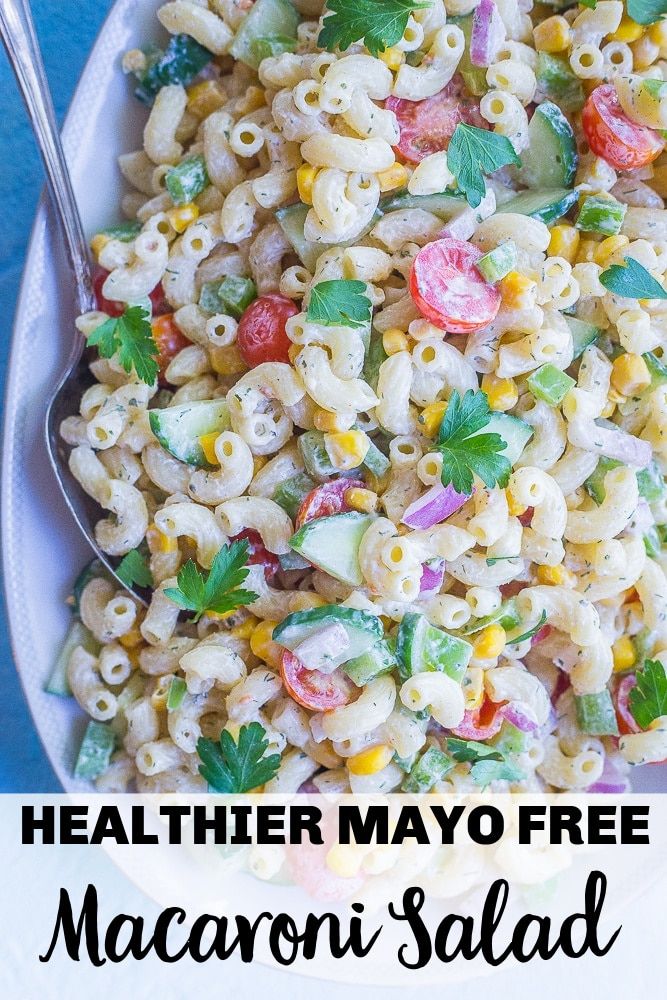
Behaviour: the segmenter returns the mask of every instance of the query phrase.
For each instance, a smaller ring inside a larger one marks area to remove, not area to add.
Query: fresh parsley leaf
[[[483,174],[492,172],[508,164],[520,164],[520,160],[508,138],[503,135],[462,123],[458,123],[454,132],[447,151],[447,165],[455,176],[459,189],[464,193],[469,205],[474,208],[478,207],[487,190]]]
[[[543,610],[539,620],[536,625],[523,634],[509,640],[511,645],[518,644],[536,635],[545,623],[547,619],[547,615],[546,610]]]
[[[198,771],[208,783],[211,790],[226,794],[245,793],[264,784],[274,776],[280,764],[280,754],[264,756],[269,745],[264,728],[256,721],[247,726],[241,726],[237,744],[229,732],[223,729],[218,743],[206,738],[199,738],[197,745],[197,752],[202,762]]]
[[[459,763],[469,762],[473,764],[483,760],[503,761],[505,756],[496,748],[477,741],[451,737],[447,739],[447,748],[454,759]]]
[[[126,586],[131,588],[135,584],[140,587],[152,587],[154,582],[152,574],[144,556],[137,549],[133,549],[124,556],[116,570],[116,574]]]
[[[307,313],[307,320],[326,325],[348,326],[354,328],[365,326],[370,320],[372,307],[371,301],[366,295],[366,285],[363,281],[339,279],[320,282],[313,287]]]
[[[659,100],[667,87],[667,82],[661,79],[646,79],[642,81],[641,88],[647,92],[652,97]]]
[[[524,773],[511,762],[506,760],[485,759],[472,765],[471,770],[471,775],[476,784],[480,785],[484,788],[493,781],[502,780],[513,782],[520,781],[525,777]]]
[[[471,762],[471,776],[476,783],[484,787],[494,780],[518,781],[524,777],[523,773],[513,764],[506,757],[498,748],[472,740],[466,740],[458,738],[448,738],[447,743],[447,748],[454,759],[460,763]]]
[[[644,25],[649,25],[657,22],[663,19],[663,15],[667,13],[667,0],[628,0],[627,5],[627,13],[630,18],[639,24]]]
[[[607,290],[622,297],[638,299],[667,299],[667,292],[649,272],[644,267],[631,257],[625,257],[625,266],[614,264],[600,274],[600,281]]]
[[[194,622],[198,621],[205,612],[210,611],[223,614],[254,602],[259,595],[244,589],[238,589],[248,575],[247,559],[248,555],[248,542],[244,539],[222,547],[216,555],[210,570],[207,574],[200,572],[195,562],[190,559],[180,570],[177,577],[178,588],[166,588],[164,594],[181,608],[195,612]]]
[[[485,559],[487,566],[492,566],[499,562],[508,560],[521,558],[520,554],[516,554],[514,555],[509,555],[497,557],[490,557]]]
[[[579,0],[580,4],[590,9],[595,10],[597,5],[597,0]]]
[[[489,489],[498,484],[506,487],[512,467],[508,459],[500,454],[507,446],[505,441],[496,433],[477,434],[490,421],[490,411],[486,394],[481,391],[468,390],[462,398],[456,389],[452,394],[441,424],[436,448],[442,455],[443,459],[441,476],[442,484],[446,486],[451,483],[457,492],[471,494],[473,487],[473,474],[478,475]]]
[[[431,2],[414,2],[414,0],[327,0],[326,6],[329,12],[325,18],[318,39],[318,46],[332,51],[336,49],[344,51],[356,42],[362,39],[370,53],[375,56],[401,39],[407,25],[410,14],[417,9],[426,9],[431,6]]]
[[[150,386],[154,383],[158,373],[158,365],[155,359],[159,352],[157,344],[153,338],[149,312],[142,306],[128,306],[121,317],[109,319],[95,329],[88,339],[88,344],[97,346],[101,357],[110,358],[116,354],[124,370],[129,373],[134,369],[138,378]]]
[[[630,710],[635,720],[642,730],[646,730],[653,721],[663,715],[667,715],[667,677],[664,666],[660,661],[647,659],[644,663],[644,667],[636,672],[637,685],[629,692],[629,704]]]

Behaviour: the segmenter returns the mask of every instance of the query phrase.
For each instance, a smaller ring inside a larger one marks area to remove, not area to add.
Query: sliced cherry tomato
[[[127,303],[105,299],[103,292],[103,286],[110,272],[97,265],[93,273],[93,287],[98,309],[113,317],[120,317],[125,310]],[[161,282],[148,294],[152,304],[152,313],[154,317],[162,315],[171,311],[171,307],[165,297]]]
[[[630,674],[623,677],[619,683],[616,692],[616,713],[618,722],[619,730],[622,735],[637,733],[641,731],[630,710],[629,703],[629,697],[631,690],[635,687],[637,682],[635,674]]]
[[[655,130],[637,124],[630,120],[621,107],[615,88],[612,84],[604,84],[597,87],[589,96],[582,111],[582,126],[590,149],[617,170],[628,170],[645,166],[657,158],[666,146]]]
[[[288,353],[291,343],[285,331],[285,325],[288,319],[297,314],[299,310],[293,301],[282,295],[275,293],[270,293],[255,300],[244,312],[239,323],[237,335],[237,344],[244,362],[251,368],[265,362],[290,362]]]
[[[534,507],[527,507],[523,513],[518,516],[518,519],[524,527],[530,526],[534,513]]]
[[[280,568],[280,561],[277,555],[268,551],[265,546],[260,535],[257,531],[251,529],[247,529],[232,538],[232,541],[245,539],[248,543],[248,557],[247,562],[251,565],[262,565],[264,569],[265,577],[268,582],[273,579]]]
[[[416,255],[410,274],[410,292],[419,311],[436,326],[451,333],[469,333],[486,326],[495,318],[501,303],[501,293],[485,280],[475,266],[482,255],[482,251],[469,242],[447,237],[428,244]]]
[[[159,366],[159,373],[158,378],[159,384],[163,387],[170,384],[165,376],[166,370],[173,359],[180,351],[186,347],[191,346],[191,342],[182,333],[173,320],[173,313],[155,317],[151,323],[152,335],[158,347],[159,353],[157,359]]]
[[[571,685],[569,677],[565,671],[559,670],[556,679],[555,685],[551,695],[552,704],[555,706],[561,696],[569,689]]]
[[[499,588],[504,599],[505,598],[510,598],[515,596],[523,590],[528,585],[524,582],[515,580],[509,582],[506,584],[501,584]]]
[[[451,731],[455,736],[465,739],[480,741],[489,739],[499,733],[503,720],[502,708],[507,702],[494,703],[486,696],[480,707],[474,710],[465,712],[464,718],[458,727]]]
[[[340,707],[348,703],[354,687],[342,670],[337,669],[330,674],[317,670],[310,670],[294,655],[289,650],[284,650],[281,659],[281,675],[287,692],[302,706],[315,711],[325,711]]]
[[[462,78],[456,75],[445,88],[432,97],[419,101],[388,97],[384,106],[395,113],[400,131],[400,140],[395,150],[405,160],[412,163],[418,163],[429,155],[446,149],[457,125],[462,122],[482,128],[489,128],[488,123],[481,117],[478,101],[465,93]]]
[[[352,488],[365,488],[365,483],[359,480],[347,479],[339,479],[324,484],[315,488],[308,493],[302,502],[297,514],[295,523],[297,529],[310,520],[352,510],[345,500],[345,493]]]

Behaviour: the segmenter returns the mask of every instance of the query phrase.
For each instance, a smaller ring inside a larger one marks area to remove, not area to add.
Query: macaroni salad
[[[96,541],[148,607],[93,564],[75,586],[73,625],[47,690],[73,696],[90,719],[75,771],[105,791],[294,790],[326,791],[625,790],[631,765],[667,759],[667,281],[667,24],[647,1],[533,4],[529,0],[174,0],[158,9],[165,40],[125,54],[122,64],[147,112],[143,148],[120,156],[125,221],[93,235],[98,309],[76,323],[91,348],[93,382],[61,429],[75,478],[101,508]],[[252,775],[236,778],[235,761],[247,751],[256,764]]]

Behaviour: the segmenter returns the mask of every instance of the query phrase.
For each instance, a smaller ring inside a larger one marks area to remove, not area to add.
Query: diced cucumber
[[[501,603],[498,609],[490,614],[481,618],[477,618],[470,622],[461,630],[464,635],[472,635],[482,630],[492,624],[500,624],[507,632],[517,627],[521,624],[521,617],[518,612],[515,598],[509,598]]]
[[[338,474],[338,470],[332,465],[324,444],[324,434],[316,430],[304,432],[298,439],[298,446],[307,474],[319,482],[323,482]]]
[[[187,157],[167,172],[165,178],[165,185],[175,205],[180,206],[191,202],[202,193],[210,183],[204,155],[198,154]]]
[[[405,191],[395,195],[389,195],[380,201],[379,209],[384,213],[395,211],[413,209],[421,209],[434,215],[444,221],[449,221],[466,209],[466,201],[461,195],[450,192],[445,192],[422,196],[412,195]]]
[[[659,532],[655,526],[651,526],[643,536],[643,540],[646,553],[650,558],[656,558],[660,555],[662,547],[662,543]]]
[[[185,679],[175,676],[171,679],[167,695],[166,706],[168,712],[175,711],[180,707],[187,691],[187,687]]]
[[[490,741],[492,745],[505,755],[510,754],[519,754],[525,752],[528,748],[530,741],[530,735],[504,719],[500,732],[494,737]]]
[[[461,75],[468,90],[474,95],[478,97],[484,96],[489,89],[486,77],[487,68],[474,66],[470,58],[470,46],[473,14],[448,18],[448,23],[458,25],[464,35],[465,45],[457,70]]]
[[[229,51],[233,57],[254,69],[258,67],[261,59],[254,42],[258,39],[268,36],[282,36],[295,39],[300,19],[298,13],[288,0],[257,0],[241,24]]]
[[[651,378],[651,387],[652,389],[664,384],[667,382],[667,368],[657,356],[652,352],[647,352],[642,355],[648,367]]]
[[[249,278],[233,275],[229,275],[219,282],[207,282],[202,285],[199,302],[200,308],[212,314],[225,314],[239,320],[246,308],[257,298],[257,291],[255,283]]]
[[[639,494],[650,503],[661,498],[665,489],[665,482],[659,467],[654,461],[647,468],[636,471]],[[605,457],[601,457],[594,471],[584,482],[584,487],[596,504],[600,505],[605,499],[604,478],[609,471],[622,465],[620,461]]]
[[[254,38],[251,44],[252,52],[258,64],[266,58],[276,56],[286,52],[291,52],[295,51],[297,43],[297,39],[281,35],[271,35]]]
[[[214,400],[194,401],[158,410],[149,410],[149,418],[151,429],[162,446],[177,459],[188,464],[204,468],[212,467],[206,459],[199,440],[202,436],[216,432],[220,433],[230,428],[230,422],[227,404],[223,398]]]
[[[301,504],[309,492],[318,484],[305,473],[299,473],[286,480],[277,487],[272,498],[277,504],[283,508],[290,518],[294,520]]]
[[[336,605],[327,605],[288,615],[273,631],[273,640],[293,652],[301,643],[315,635],[328,626],[340,624],[347,634],[349,644],[345,649],[341,649],[338,655],[331,657],[331,663],[336,667],[347,661],[359,657],[373,647],[383,636],[383,625],[378,617],[365,611]]]
[[[578,359],[586,348],[597,341],[601,333],[601,329],[593,325],[578,318],[565,315],[565,319],[569,327],[573,342],[574,351],[573,360]]]
[[[597,196],[589,196],[582,202],[576,223],[576,227],[585,232],[595,232],[607,236],[617,235],[621,229],[627,208],[625,204],[610,199]]]
[[[120,240],[122,242],[131,242],[141,231],[142,227],[142,223],[137,220],[129,220],[124,222],[106,227],[99,231],[100,234],[105,235],[112,239]]]
[[[287,572],[297,570],[305,570],[311,568],[310,564],[297,553],[291,550],[290,552],[278,555],[281,569]]]
[[[523,192],[501,205],[497,210],[498,214],[511,213],[524,214],[543,222],[548,225],[564,216],[573,207],[577,199],[576,191],[559,188],[554,190],[530,191]]]
[[[148,67],[141,77],[134,94],[145,104],[152,104],[159,90],[166,85],[180,84],[186,88],[194,78],[213,58],[213,54],[188,35],[181,33],[172,36],[164,53],[154,47],[148,51]]]
[[[363,377],[373,390],[376,391],[379,377],[379,370],[381,366],[388,357],[384,349],[382,336],[374,330],[371,335],[370,341],[364,364]]]
[[[362,466],[379,478],[385,475],[391,465],[390,461],[371,440],[369,448],[363,461]]]
[[[528,387],[534,397],[545,402],[552,407],[558,406],[576,383],[574,379],[569,376],[551,363],[547,363],[531,373],[527,381]]]
[[[286,238],[304,265],[311,273],[315,272],[317,261],[320,256],[334,245],[345,247],[357,244],[370,230],[377,222],[381,216],[380,211],[376,212],[368,225],[352,240],[335,244],[320,242],[312,242],[305,239],[304,232],[304,224],[310,207],[301,203],[297,203],[277,209],[275,216]]]
[[[567,119],[558,106],[550,101],[546,101],[537,107],[528,125],[529,141],[528,146],[521,154],[520,178],[527,186],[537,192],[546,192],[551,189],[566,188],[573,183],[578,161],[576,142],[573,131]]]
[[[344,671],[357,686],[363,686],[376,677],[393,671],[397,666],[397,659],[388,641],[382,639],[361,655],[344,664]]]
[[[544,96],[557,103],[559,107],[568,112],[580,110],[584,103],[584,93],[581,81],[574,73],[566,60],[547,53],[539,51],[537,55],[536,76],[539,88]]]
[[[577,722],[582,733],[596,736],[613,735],[618,735],[618,728],[615,711],[609,690],[605,688],[600,692],[592,694],[575,695],[575,702]]]
[[[290,543],[291,547],[315,566],[337,579],[352,586],[361,586],[364,581],[359,564],[358,553],[363,536],[374,519],[372,515],[355,512],[348,512],[311,520],[302,526],[292,537]]]
[[[511,240],[507,240],[482,256],[475,265],[487,282],[494,283],[500,280],[517,267],[517,249],[515,243]]]
[[[81,744],[74,770],[74,775],[79,778],[93,780],[104,772],[108,767],[111,756],[115,748],[116,737],[114,732],[110,726],[99,722],[91,721],[88,725]]]
[[[72,694],[67,677],[67,669],[72,652],[78,646],[82,646],[92,655],[97,656],[101,647],[86,626],[81,622],[79,618],[75,618],[70,625],[48,680],[45,685],[44,689],[46,693],[67,697]]]
[[[517,461],[534,432],[532,427],[523,420],[508,414],[493,411],[489,421],[485,426],[470,437],[474,437],[478,434],[497,433],[506,442],[506,448],[499,453],[509,460],[513,466]]]
[[[426,793],[451,770],[455,767],[455,761],[441,750],[432,746],[425,751],[412,768],[410,773],[402,783],[402,791],[407,793],[418,794]]]
[[[461,681],[472,654],[472,646],[464,640],[457,638],[430,624],[425,616],[414,612],[407,612],[400,623],[397,638],[397,653],[400,677],[404,680],[417,673],[425,671],[439,671],[445,673],[457,682]]]

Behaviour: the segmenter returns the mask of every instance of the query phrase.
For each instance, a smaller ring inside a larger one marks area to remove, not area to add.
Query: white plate
[[[74,311],[69,291],[71,282],[57,233],[43,203],[39,207],[28,252],[16,317],[7,386],[1,502],[3,517],[2,545],[10,626],[15,661],[39,733],[58,778],[67,791],[85,786],[72,778],[72,768],[86,719],[70,700],[45,694],[42,689],[67,627],[70,614],[63,602],[77,573],[91,554],[67,511],[49,467],[43,436],[44,404],[64,365],[73,328]],[[120,218],[121,179],[115,162],[120,153],[139,148],[147,111],[132,96],[132,83],[118,69],[121,53],[157,36],[161,30],[154,16],[159,0],[118,0],[102,29],[77,88],[63,131],[64,143],[85,230],[89,232]],[[635,787],[667,791],[667,767],[641,769]]]

